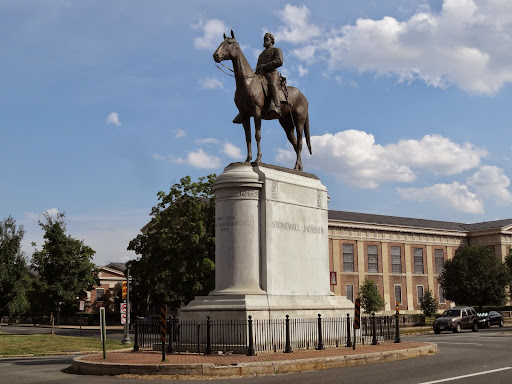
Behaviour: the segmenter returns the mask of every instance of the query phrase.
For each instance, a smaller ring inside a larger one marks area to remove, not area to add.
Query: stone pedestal
[[[252,163],[234,163],[227,166],[214,185],[216,200],[216,288],[210,295],[196,298],[180,311],[180,320],[204,320],[208,315],[213,319],[236,319],[245,320],[249,314],[255,319],[284,318],[286,314],[293,318],[316,318],[319,313],[324,317],[346,316],[346,312],[353,309],[353,304],[344,297],[334,297],[330,291],[329,272],[327,190],[316,176],[271,165]]]

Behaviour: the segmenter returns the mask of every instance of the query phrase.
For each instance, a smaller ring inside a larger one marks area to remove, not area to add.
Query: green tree
[[[215,234],[215,204],[212,186],[215,180],[215,174],[200,178],[198,182],[192,182],[189,176],[183,178],[172,186],[167,194],[161,191],[157,194],[159,202],[151,211],[152,221],[129,243],[128,250],[132,250],[141,257],[131,262],[131,274],[135,281],[133,288],[134,309],[140,313],[147,312],[151,304],[158,306],[165,304],[175,309],[190,302],[196,295],[206,295],[214,289]]]
[[[386,303],[380,294],[377,286],[373,281],[369,279],[365,279],[363,283],[359,288],[360,303],[362,308],[364,309],[366,313],[374,313],[379,311],[384,308]]]
[[[21,249],[21,244],[24,234],[23,226],[17,227],[14,219],[10,216],[0,222],[0,315],[4,314],[15,315],[23,313],[28,309],[29,305],[26,294],[26,290],[28,285],[28,270],[27,261],[24,253]]]
[[[509,286],[509,295],[512,300],[512,247],[507,251],[509,251],[508,254],[505,259],[505,264],[508,269],[510,280],[508,284]]]
[[[472,305],[477,307],[480,312],[484,305],[502,305],[505,301],[507,296],[506,291],[506,287],[510,280],[508,269],[495,255],[492,249],[486,246],[464,246],[456,252],[454,258],[445,262],[444,270],[439,277],[439,282],[443,286],[446,298],[453,301],[458,305]]]
[[[97,277],[97,270],[92,261],[95,251],[81,241],[66,234],[66,227],[64,219],[64,213],[58,213],[55,218],[48,214],[44,215],[45,222],[39,221],[39,224],[44,231],[44,243],[41,250],[35,250],[32,257],[32,266],[39,274],[38,288],[37,292],[42,300],[47,302],[46,313],[59,311],[63,314],[73,314],[77,309],[77,299],[84,291],[92,289],[93,285],[98,284]]]
[[[437,313],[438,309],[438,304],[437,299],[430,288],[428,288],[424,294],[423,298],[420,302],[420,306],[422,311],[426,317],[431,317],[435,315]]]

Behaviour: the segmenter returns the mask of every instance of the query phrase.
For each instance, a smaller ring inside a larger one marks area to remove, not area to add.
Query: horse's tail
[[[306,120],[304,126],[304,130],[307,146],[311,155],[312,155],[311,143],[310,138],[309,117],[309,114],[306,118]]]

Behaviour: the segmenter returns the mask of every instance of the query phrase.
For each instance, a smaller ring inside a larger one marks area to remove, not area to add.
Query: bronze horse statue
[[[247,148],[247,157],[246,162],[250,162],[252,158],[250,117],[254,117],[255,137],[257,144],[257,153],[256,162],[260,162],[262,157],[260,145],[261,135],[261,119],[269,120],[276,119],[265,115],[267,102],[265,94],[266,82],[265,76],[255,74],[248,62],[235,38],[233,31],[231,31],[231,37],[224,36],[224,40],[219,46],[213,55],[215,62],[219,63],[225,60],[232,60],[233,69],[236,85],[234,100],[239,112],[245,133]],[[302,146],[302,137],[304,132],[309,151],[312,155],[310,139],[308,108],[308,102],[306,98],[297,88],[287,86],[286,101],[281,101],[281,115],[279,121],[296,153],[296,162],[294,170],[303,171],[301,156]],[[296,130],[297,138],[294,131]]]

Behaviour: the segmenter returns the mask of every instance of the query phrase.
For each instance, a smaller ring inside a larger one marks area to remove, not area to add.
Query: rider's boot
[[[241,119],[240,114],[237,114],[237,115],[233,120],[232,122],[235,124],[242,124],[242,120]]]
[[[272,117],[273,118],[281,118],[280,100],[279,100],[277,87],[273,84],[269,84],[269,88],[271,99],[272,100],[270,104],[267,112],[268,116]]]

